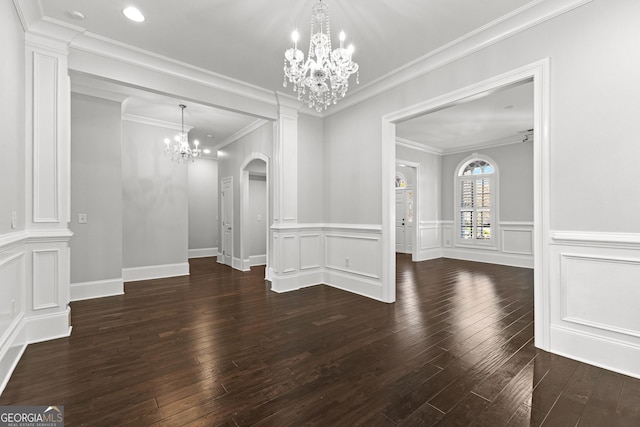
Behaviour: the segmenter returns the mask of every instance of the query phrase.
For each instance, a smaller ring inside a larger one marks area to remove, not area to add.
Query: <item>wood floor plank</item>
[[[71,303],[73,336],[28,346],[0,399],[0,405],[64,404],[66,425],[171,426],[297,426],[301,425],[372,426],[427,426],[431,425],[528,426],[568,424],[632,426],[640,425],[640,381],[541,351],[533,346],[533,270],[446,259],[415,263],[407,255],[397,255],[397,303],[386,304],[323,285],[282,294],[271,292],[260,267],[241,273],[208,258],[190,260],[191,276],[127,283],[125,295]]]

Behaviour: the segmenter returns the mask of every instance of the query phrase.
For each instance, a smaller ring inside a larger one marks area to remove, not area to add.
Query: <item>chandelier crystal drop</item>
[[[358,64],[352,61],[353,47],[344,48],[345,32],[340,32],[340,47],[332,51],[328,7],[320,1],[312,8],[310,45],[306,63],[303,52],[296,48],[299,36],[296,30],[292,33],[294,46],[285,52],[283,87],[287,87],[287,81],[293,84],[293,90],[298,93],[298,99],[306,103],[310,108],[314,108],[319,112],[336,102],[345,95],[348,89],[349,77],[356,72],[356,83],[359,84],[358,77]]]
[[[191,148],[188,139],[188,132],[184,132],[184,111],[187,107],[183,104],[179,104],[181,111],[181,131],[175,137],[173,143],[169,138],[165,138],[164,142],[166,146],[163,154],[170,156],[171,160],[178,163],[183,163],[189,160],[195,161],[195,158],[201,155],[202,151],[199,147],[199,141],[194,139],[194,148]]]

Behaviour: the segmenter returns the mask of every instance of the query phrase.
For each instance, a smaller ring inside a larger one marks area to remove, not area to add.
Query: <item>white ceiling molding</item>
[[[476,144],[462,146],[451,149],[444,150],[443,153],[445,155],[456,154],[499,147],[508,145],[519,144],[525,144],[522,140],[522,136],[514,135],[516,136],[510,136],[492,141],[488,141]]]
[[[122,120],[136,123],[141,124],[148,125],[170,129],[170,130],[181,131],[181,123],[174,123],[156,119],[125,113],[121,115]],[[184,125],[184,129],[188,132],[192,130],[193,126]]]
[[[442,156],[445,152],[443,150],[433,147],[417,142],[402,138],[396,137],[396,145],[411,149],[417,150],[431,154]]]
[[[538,0],[528,4],[433,51],[373,81],[354,90],[338,104],[324,114],[326,116],[337,113],[418,77],[501,41],[588,3],[593,0]]]
[[[269,120],[261,119],[257,119],[257,120],[230,136],[226,138],[214,147],[214,150],[219,150],[224,147],[232,143],[245,136],[269,122]]]
[[[515,135],[491,141],[487,141],[480,143],[462,146],[451,149],[440,149],[418,142],[413,141],[403,138],[396,137],[396,145],[415,150],[441,156],[468,152],[515,144],[523,144],[522,137]]]

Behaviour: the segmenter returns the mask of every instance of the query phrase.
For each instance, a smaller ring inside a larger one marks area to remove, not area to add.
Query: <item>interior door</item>
[[[406,244],[406,202],[405,191],[399,188],[396,192],[396,252],[406,253],[407,249]]]
[[[233,192],[232,177],[223,179],[222,183],[221,198],[221,210],[222,216],[221,220],[222,226],[222,247],[223,263],[232,267],[233,245]]]

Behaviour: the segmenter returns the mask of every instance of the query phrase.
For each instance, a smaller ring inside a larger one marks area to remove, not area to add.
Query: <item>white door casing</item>
[[[222,263],[231,266],[233,265],[233,177],[227,177],[222,180],[221,187],[221,196],[220,200],[221,204],[221,218],[222,236],[221,243]]]

